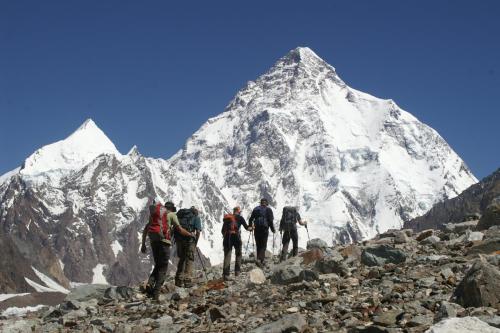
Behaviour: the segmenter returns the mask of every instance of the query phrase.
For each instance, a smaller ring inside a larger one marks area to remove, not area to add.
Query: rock
[[[81,308],[81,303],[75,300],[70,300],[72,301],[66,301],[60,304],[59,307],[62,311],[66,311],[77,310]]]
[[[299,308],[297,307],[291,307],[285,310],[289,313],[295,313],[299,311]]]
[[[105,290],[103,297],[104,299],[117,300],[121,301],[124,300],[128,300],[132,299],[135,293],[133,289],[129,287],[125,286],[121,286],[117,287],[113,286]]]
[[[349,262],[358,261],[360,261],[362,252],[359,246],[355,244],[350,244],[344,248],[340,251],[341,255]]]
[[[250,331],[250,333],[271,333],[294,332],[302,332],[306,328],[307,324],[306,319],[302,315],[298,313],[289,314],[282,317],[278,320],[261,326]]]
[[[368,266],[381,266],[387,263],[391,263],[398,264],[406,261],[406,256],[404,252],[398,249],[396,249],[388,245],[377,245],[379,246],[368,247],[363,250],[361,257],[361,262]]]
[[[404,230],[402,230],[394,233],[394,243],[397,244],[402,244],[407,243],[411,241],[411,239]]]
[[[426,333],[487,333],[499,333],[498,329],[491,326],[477,318],[473,317],[465,317],[461,318],[449,318],[442,321],[436,324],[426,331]]]
[[[482,316],[477,316],[477,318],[485,322],[491,326],[495,327],[500,329],[500,316],[498,315],[480,315]]]
[[[496,226],[500,225],[500,197],[497,196],[488,206],[481,217],[477,226],[477,230],[485,230],[491,227],[496,225]]]
[[[214,322],[219,319],[224,319],[227,317],[223,313],[218,307],[214,306],[212,306],[207,312],[209,318],[211,322]]]
[[[429,314],[427,315],[418,315],[412,318],[407,322],[407,326],[410,327],[425,327],[425,328],[429,327],[433,324],[434,316]]]
[[[459,234],[464,232],[467,230],[475,230],[477,225],[479,221],[477,220],[472,220],[474,221],[469,221],[458,223],[449,223],[444,225],[444,231],[450,233],[459,233]]]
[[[326,257],[316,262],[315,267],[320,273],[324,274],[335,273],[341,276],[346,276],[349,272],[349,270],[347,266],[343,262],[338,260],[338,258]],[[343,259],[341,256],[339,257]]]
[[[259,285],[265,283],[266,279],[266,278],[263,271],[259,268],[253,268],[248,274],[249,283]]]
[[[328,244],[324,241],[322,239],[316,238],[315,239],[309,240],[307,243],[307,249],[314,249],[312,248],[324,249],[328,248]]]
[[[65,301],[71,301],[76,300],[74,301],[84,302],[93,299],[98,299],[102,298],[105,292],[109,287],[109,285],[95,284],[88,285],[83,285],[72,289],[70,293],[66,296]]]
[[[476,244],[469,248],[468,252],[467,250],[467,255],[484,254],[490,254],[495,252],[499,250],[500,248],[500,237],[494,237],[496,238],[486,239]]]
[[[309,264],[317,261],[324,257],[323,251],[319,248],[311,248],[311,249],[307,251],[300,254],[300,258],[302,256],[304,265],[308,265]]]
[[[164,332],[168,330],[169,328],[173,323],[173,319],[171,316],[167,315],[163,315],[163,316],[157,319],[156,320],[156,327],[159,331]]]
[[[170,299],[174,301],[178,301],[186,298],[189,296],[189,292],[184,288],[176,288],[176,291],[172,293]]]
[[[439,243],[441,240],[440,238],[434,235],[432,235],[426,238],[421,241],[422,244],[427,244],[431,245]]]
[[[403,311],[399,309],[394,309],[383,312],[373,317],[373,322],[377,325],[387,326],[391,326],[395,325],[399,318],[403,313]]]
[[[464,241],[469,242],[477,241],[481,241],[483,239],[484,235],[482,232],[476,231],[475,232],[467,230],[465,236]]]
[[[420,242],[421,241],[433,235],[434,234],[434,230],[432,229],[428,229],[421,232],[417,235],[416,240]]]
[[[299,266],[291,265],[292,266],[286,265],[277,269],[273,274],[271,278],[271,282],[277,284],[287,284],[296,283],[302,281],[314,281],[320,279],[317,273],[313,271],[307,269],[303,269]]]
[[[448,302],[446,301],[442,301],[436,314],[436,318],[435,318],[437,322],[441,321],[443,319],[448,318],[457,317],[458,313],[460,313],[464,311],[463,307],[457,304]]]
[[[454,295],[458,303],[465,307],[473,307],[488,306],[500,310],[500,271],[494,266],[488,263],[485,258],[481,257],[474,262],[474,263],[455,290]]]

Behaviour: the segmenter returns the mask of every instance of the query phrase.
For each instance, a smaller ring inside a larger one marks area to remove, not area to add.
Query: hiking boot
[[[153,293],[152,296],[152,301],[155,302],[159,303],[160,301],[160,297],[159,293]]]
[[[237,277],[241,274],[240,273],[239,271],[235,271],[234,273],[235,277]]]
[[[179,279],[175,279],[175,286],[179,287],[183,287],[184,286],[184,282],[183,281]]]

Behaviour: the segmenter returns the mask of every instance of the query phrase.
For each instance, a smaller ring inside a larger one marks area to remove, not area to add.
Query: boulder
[[[318,248],[323,250],[324,249],[328,248],[328,244],[324,241],[322,239],[316,238],[315,239],[309,240],[307,243],[307,249]]]
[[[395,325],[400,318],[400,317],[403,313],[403,311],[399,309],[393,309],[382,313],[378,314],[373,317],[373,321],[376,325],[387,326],[391,326]]]
[[[486,306],[495,308],[500,310],[500,271],[494,266],[488,263],[486,259],[482,257],[476,260],[472,266],[467,272],[462,280],[455,290],[454,295],[458,303],[465,307],[477,307]]]
[[[271,282],[275,284],[288,284],[295,283],[303,281],[314,281],[320,279],[317,273],[308,269],[304,269],[299,266],[291,265],[284,265],[276,269],[271,278]]]
[[[491,254],[499,250],[500,248],[500,237],[496,237],[494,238],[486,239],[476,244],[469,248],[468,252],[467,250],[467,255],[486,254]]]
[[[399,264],[406,261],[406,256],[404,252],[389,245],[381,245],[370,247],[365,248],[362,253],[361,258],[362,263],[368,266],[381,266],[387,263]]]
[[[434,230],[432,229],[428,229],[421,232],[417,235],[416,240],[420,242],[428,237],[432,236],[434,234]]]
[[[464,241],[467,242],[482,241],[484,236],[485,235],[481,232],[477,231],[473,231],[467,230],[465,236]]]
[[[411,239],[404,230],[402,230],[394,232],[394,243],[397,244],[402,244],[407,243],[411,241]]]
[[[294,314],[289,314],[282,317],[276,321],[266,324],[265,324],[248,332],[253,333],[271,333],[294,332],[302,332],[306,328],[307,324],[306,320],[302,314],[298,313],[292,313]]]
[[[315,267],[320,273],[324,274],[335,273],[341,276],[345,276],[349,274],[349,270],[347,266],[342,260],[338,260],[338,258],[334,257],[326,257],[316,262]]]
[[[254,268],[249,272],[248,277],[250,283],[253,284],[259,285],[265,283],[266,279],[266,278],[263,271],[259,268]]]
[[[135,293],[133,289],[129,287],[125,286],[121,286],[117,287],[113,286],[105,290],[103,297],[103,298],[112,300],[116,300],[120,301],[132,299]]]
[[[474,221],[469,221],[458,223],[449,223],[444,225],[444,231],[448,233],[457,233],[459,234],[464,232],[467,230],[475,230],[478,224],[478,220],[472,220]]]
[[[497,197],[488,205],[478,223],[477,228],[479,230],[485,230],[491,227],[496,225],[500,225],[500,197]]]
[[[97,284],[91,284],[79,286],[71,290],[71,292],[66,296],[65,301],[75,301],[84,302],[93,299],[101,299],[104,295],[105,291],[109,288],[109,285]]]
[[[460,318],[449,318],[442,321],[429,328],[425,333],[465,333],[463,332],[472,333],[497,333],[500,331],[498,329],[491,326],[477,318],[473,317],[464,317]]]
[[[324,257],[324,254],[322,250],[318,248],[313,248],[309,250],[300,254],[300,258],[302,256],[304,265],[308,265],[309,264],[317,261]]]
[[[425,244],[432,245],[440,242],[441,240],[440,238],[434,235],[430,235],[432,236],[427,237],[420,242],[423,244]]]

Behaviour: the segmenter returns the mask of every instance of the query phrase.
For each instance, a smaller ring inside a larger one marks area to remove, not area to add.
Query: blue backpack
[[[254,212],[258,213],[257,214],[257,216],[255,220],[255,226],[259,228],[266,228],[268,227],[267,214],[267,207],[265,206],[259,206],[254,209]]]

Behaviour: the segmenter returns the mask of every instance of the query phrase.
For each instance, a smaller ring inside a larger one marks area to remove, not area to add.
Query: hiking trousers
[[[262,263],[266,262],[265,261],[265,255],[267,247],[267,243],[269,232],[267,227],[265,228],[256,228],[254,233],[255,237],[255,241],[257,250],[257,259]]]
[[[282,248],[280,260],[283,261],[287,259],[288,248],[290,240],[292,240],[293,246],[291,256],[297,256],[298,252],[298,235],[297,230],[296,228],[292,228],[291,230],[284,231],[282,242]]]
[[[165,280],[167,271],[170,251],[170,245],[162,241],[152,240],[150,244],[152,249],[154,262],[154,268],[148,280],[148,284],[152,289],[153,295],[159,295],[162,286]]]
[[[233,246],[235,250],[235,266],[234,270],[235,274],[239,274],[241,269],[242,251],[242,243],[241,238],[239,234],[229,235],[224,237],[224,244],[223,242],[224,250],[223,276],[230,276],[230,268],[232,252]]]
[[[191,282],[194,263],[195,254],[196,248],[196,243],[192,240],[176,239],[177,251],[177,255],[179,259],[177,267],[176,278],[175,276],[176,281],[183,282]]]

